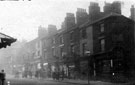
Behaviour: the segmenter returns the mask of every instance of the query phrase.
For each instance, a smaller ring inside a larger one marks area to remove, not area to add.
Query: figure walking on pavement
[[[64,70],[63,68],[61,74],[62,80],[64,80],[65,74],[64,75]]]
[[[0,78],[2,85],[4,85],[6,74],[5,76],[4,70],[1,70],[0,74]]]

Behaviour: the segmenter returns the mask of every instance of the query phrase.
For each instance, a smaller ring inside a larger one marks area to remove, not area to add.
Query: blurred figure
[[[15,78],[19,78],[19,71],[16,71],[15,76]]]
[[[36,71],[35,76],[35,78],[38,78],[39,73],[37,69]]]
[[[56,80],[56,72],[53,72],[52,74],[53,80]]]
[[[32,73],[33,72],[29,71],[29,77],[32,78]]]
[[[24,71],[22,74],[22,78],[27,78],[27,71]]]
[[[6,74],[5,76],[4,70],[1,70],[0,74],[0,78],[2,85],[4,85]]]
[[[63,73],[65,73],[63,68],[61,74],[62,80],[64,80],[65,74]]]
[[[56,74],[56,80],[59,80],[59,71],[57,71]]]

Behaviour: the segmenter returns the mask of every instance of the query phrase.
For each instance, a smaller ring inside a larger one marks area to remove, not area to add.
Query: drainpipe
[[[95,65],[95,61],[94,64],[94,78],[96,75]]]
[[[111,58],[110,63],[111,63],[111,67],[113,70],[113,60]],[[112,75],[114,75],[114,72],[112,72]]]
[[[88,85],[90,85],[90,72],[89,74],[90,70],[90,66],[89,68],[90,62],[88,59],[88,75],[87,73],[88,77]]]

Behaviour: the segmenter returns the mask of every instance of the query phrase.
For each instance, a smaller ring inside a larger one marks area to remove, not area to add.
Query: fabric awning
[[[11,45],[11,43],[15,42],[17,39],[14,38],[2,33],[0,33],[0,48],[6,48],[6,47]]]

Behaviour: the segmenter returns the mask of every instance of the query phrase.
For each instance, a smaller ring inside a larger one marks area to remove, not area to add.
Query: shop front
[[[125,54],[123,50],[122,49],[116,50],[116,49],[109,52],[98,54],[93,56],[94,58],[95,65],[95,69],[96,77],[98,78],[105,79],[109,79],[109,80],[121,78],[122,80],[125,76],[125,68],[124,68],[125,66],[124,61],[125,63],[124,57],[125,59]]]
[[[62,61],[61,66],[62,67],[64,71],[65,77],[74,79],[77,78],[78,74],[80,71],[80,63],[79,58],[77,59],[72,58],[74,57],[67,57],[66,59]]]

